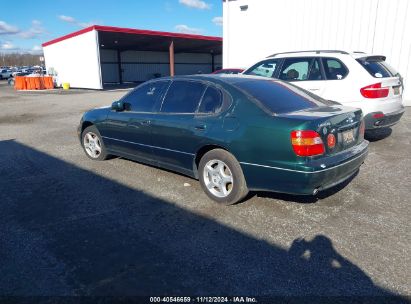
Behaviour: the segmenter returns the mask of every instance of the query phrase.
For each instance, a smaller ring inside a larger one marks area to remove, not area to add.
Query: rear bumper
[[[368,154],[368,141],[363,141],[359,146],[355,146],[351,151],[344,151],[339,155],[331,156],[326,161],[322,160],[320,161],[331,165],[322,170],[315,171],[312,177],[307,177],[307,186],[302,194],[312,194],[315,188],[319,190],[319,191],[327,189],[341,183],[349,178],[356,173],[364,162]],[[340,162],[335,166],[335,162]]]
[[[288,169],[240,162],[249,188],[253,190],[271,191],[301,195],[311,195],[315,192],[330,188],[340,183],[349,178],[357,172],[364,161],[368,153],[368,141],[364,140],[362,143],[349,149],[328,157],[313,160],[303,165],[296,166],[296,169]]]
[[[365,128],[366,130],[370,130],[393,126],[397,123],[398,123],[405,111],[405,109],[403,105],[400,110],[393,112],[385,114],[382,112],[374,112],[367,114],[364,118],[365,124]],[[381,117],[379,116],[384,115]]]
[[[390,113],[400,111],[404,108],[403,104],[402,95],[397,96],[384,99],[367,99],[365,98],[358,101],[350,102],[343,104],[345,105],[361,109],[363,113],[364,117],[372,113],[380,112],[388,115]]]

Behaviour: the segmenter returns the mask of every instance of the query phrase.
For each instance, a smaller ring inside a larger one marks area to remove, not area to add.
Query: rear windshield
[[[335,102],[324,100],[318,96],[301,89],[289,83],[272,80],[258,79],[254,79],[252,80],[246,80],[233,84],[238,88],[245,93],[256,99],[258,101],[267,109],[273,113],[279,114],[302,110],[311,108],[315,108],[337,104]]]
[[[383,78],[397,76],[398,72],[395,70],[384,61],[382,60],[365,60],[360,58],[356,60],[367,70],[369,74],[376,78]]]

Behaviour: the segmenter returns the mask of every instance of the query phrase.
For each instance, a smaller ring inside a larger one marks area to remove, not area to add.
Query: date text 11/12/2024
[[[233,297],[219,297],[202,296],[198,297],[150,297],[150,303],[256,303],[258,302],[256,298],[252,297],[235,296]]]

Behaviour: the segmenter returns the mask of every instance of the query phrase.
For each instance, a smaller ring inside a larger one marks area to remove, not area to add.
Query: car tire
[[[93,125],[84,129],[81,136],[81,143],[84,150],[86,154],[90,159],[100,161],[104,160],[108,158],[108,153],[107,155],[106,149],[101,136],[97,128]]]
[[[246,183],[240,164],[232,154],[222,149],[215,149],[206,153],[201,159],[199,165],[199,181],[206,195],[216,202],[223,205],[229,205],[234,204],[242,200],[248,193],[248,189]]]

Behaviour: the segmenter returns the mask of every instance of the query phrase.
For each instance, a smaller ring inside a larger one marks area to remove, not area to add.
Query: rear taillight
[[[364,138],[365,130],[365,124],[364,120],[362,120],[359,128],[359,136],[361,142]]]
[[[360,91],[363,97],[368,98],[383,98],[388,96],[389,92],[389,88],[387,87],[382,88],[381,85],[383,84],[379,83],[375,83],[377,84],[374,84],[361,88]]]
[[[319,155],[323,154],[325,150],[323,142],[320,136],[317,132],[310,130],[297,130],[291,132],[291,141],[294,152],[299,156],[310,156]]]
[[[327,137],[327,144],[328,148],[333,149],[335,147],[336,143],[336,139],[335,135],[330,133]]]
[[[376,113],[372,115],[373,118],[378,119],[385,117],[384,116],[384,114],[382,113]]]

